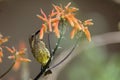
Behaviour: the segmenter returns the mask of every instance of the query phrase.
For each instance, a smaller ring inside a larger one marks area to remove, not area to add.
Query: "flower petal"
[[[13,69],[16,71],[19,69],[21,62],[18,60],[17,59],[14,65]]]
[[[56,13],[59,13],[63,11],[64,10],[60,7],[53,4],[54,9],[58,12]]]
[[[3,57],[3,52],[1,46],[0,49],[0,57]]]
[[[89,42],[91,41],[91,37],[90,33],[87,26],[86,28],[85,26],[84,31],[86,36]]]
[[[15,59],[15,56],[8,56],[8,59]]]
[[[3,37],[5,38],[0,38],[0,45],[6,42],[7,42],[9,37]]]
[[[46,22],[47,22],[46,18],[43,17],[39,15],[37,15],[37,17]]]
[[[53,11],[55,10],[53,9],[50,15],[50,17],[52,17],[56,15],[58,13]]]
[[[65,9],[69,9],[68,8],[71,4],[71,2],[69,2],[65,7]]]
[[[2,58],[0,58],[0,63],[2,63]]]
[[[72,20],[69,16],[66,16],[66,17],[68,21],[72,27],[74,26],[74,22]]]
[[[54,22],[61,20],[57,18],[52,18],[51,21],[51,22],[55,23]]]
[[[86,26],[93,25],[92,19],[87,19],[89,20],[84,21],[84,25]]]
[[[25,62],[31,62],[31,60],[26,58],[20,58],[20,61]]]
[[[54,31],[58,39],[60,37],[60,33],[58,27],[59,21],[57,21],[53,23]]]
[[[72,7],[66,10],[70,13],[72,13],[78,11],[79,9],[75,7]]]
[[[15,53],[16,51],[16,50],[13,46],[12,49],[6,46],[5,48],[11,53]]]
[[[43,10],[41,8],[41,11],[40,9],[41,13],[46,20],[47,18],[47,17]]]
[[[50,18],[48,22],[49,31],[52,32],[51,20]]]
[[[40,30],[40,39],[43,39],[44,34],[43,29],[42,27]]]
[[[77,31],[75,27],[71,32],[70,35],[71,39],[73,39],[76,32]]]

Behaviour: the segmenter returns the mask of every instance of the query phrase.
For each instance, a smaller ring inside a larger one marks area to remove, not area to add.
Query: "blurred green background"
[[[29,48],[29,44],[28,39],[31,34],[41,27],[41,22],[36,16],[36,14],[40,14],[40,8],[42,8],[48,15],[50,11],[51,11],[53,3],[57,5],[61,3],[61,4],[65,5],[69,2],[72,2],[72,6],[75,6],[79,8],[79,13],[78,11],[77,17],[84,21],[84,20],[89,19],[93,19],[94,25],[91,27],[89,27],[92,37],[106,33],[110,32],[119,31],[120,15],[120,0],[0,0],[0,33],[1,33],[6,36],[10,36],[9,42],[5,44],[9,46],[14,46],[18,48],[18,44],[22,41],[24,41],[25,42],[28,49],[28,57],[33,61],[28,65],[30,66],[26,66],[30,76],[30,78],[34,78],[38,73],[40,69],[40,66],[33,57]],[[88,45],[90,46],[82,51],[73,52],[78,55],[74,58],[60,73],[58,77],[58,80],[120,80],[120,43],[104,45],[100,46],[96,46],[96,45],[93,40],[91,43],[87,43],[86,46]],[[21,75],[22,70],[24,72],[23,68],[21,68],[18,72],[12,71],[3,78],[3,80],[22,80]],[[0,74],[1,74],[8,68],[12,61],[5,58],[3,59],[4,63],[0,64]],[[69,48],[70,41],[67,41],[64,43],[60,45],[65,47],[65,49]],[[10,55],[8,54],[4,54],[4,57]],[[80,41],[79,45],[82,45]],[[4,53],[8,53],[5,50]],[[53,42],[53,46],[54,48],[54,44]],[[54,40],[51,41],[54,42]]]

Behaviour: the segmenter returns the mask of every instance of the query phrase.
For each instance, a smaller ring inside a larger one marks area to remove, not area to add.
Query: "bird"
[[[46,47],[45,42],[44,44],[43,40],[39,39],[39,36],[33,35],[29,38],[29,40],[31,51],[34,57],[41,65],[43,67],[46,65],[50,58],[50,53],[48,49]]]

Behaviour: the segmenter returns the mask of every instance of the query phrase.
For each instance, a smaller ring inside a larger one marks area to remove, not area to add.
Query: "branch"
[[[95,36],[93,37],[93,41],[96,45],[97,46],[101,46],[111,44],[120,43],[120,31],[116,32],[110,32],[100,35]]]
[[[15,63],[15,60],[10,67],[1,75],[0,74],[0,79],[4,77],[6,74],[10,72],[13,67]]]

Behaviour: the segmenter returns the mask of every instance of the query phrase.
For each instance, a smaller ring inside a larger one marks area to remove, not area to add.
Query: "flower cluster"
[[[25,48],[20,49],[22,50],[17,51],[14,47],[10,48],[6,46],[6,48],[11,54],[12,52],[12,55],[7,57],[10,59],[11,59],[15,60],[15,64],[13,68],[14,70],[18,70],[20,66],[21,62],[30,62],[32,60],[25,58],[25,54],[26,50]]]
[[[41,8],[41,12],[42,16],[41,15],[37,15],[39,19],[40,18],[44,23],[43,22],[42,26],[40,30],[40,39],[43,39],[44,33],[48,31],[51,32],[55,32],[55,34],[57,37],[58,39],[60,36],[59,24],[61,21],[66,22],[67,22],[71,25],[72,29],[71,33],[70,34],[71,39],[74,38],[75,34],[79,31],[83,31],[85,34],[88,40],[91,41],[91,38],[90,33],[88,29],[88,26],[93,25],[92,20],[93,19],[89,19],[85,21],[83,21],[83,22],[76,18],[75,15],[75,11],[76,13],[79,9],[75,7],[70,7],[71,3],[71,2],[67,4],[64,8],[61,6],[53,5],[53,9],[51,13],[49,14],[51,15],[46,16],[46,15]]]
[[[17,70],[18,69],[21,62],[29,62],[32,61],[26,58],[25,57],[25,53],[26,49],[23,45],[19,51],[17,51],[14,47],[10,48],[6,46],[3,46],[4,43],[7,42],[9,37],[3,37],[2,33],[1,35],[0,33],[0,64],[2,62],[3,52],[3,48],[6,48],[11,54],[12,52],[12,56],[7,57],[10,59],[14,59],[15,61],[14,69]]]
[[[2,62],[3,52],[2,48],[2,44],[8,41],[8,37],[3,37],[2,33],[1,35],[0,33],[0,64]]]

